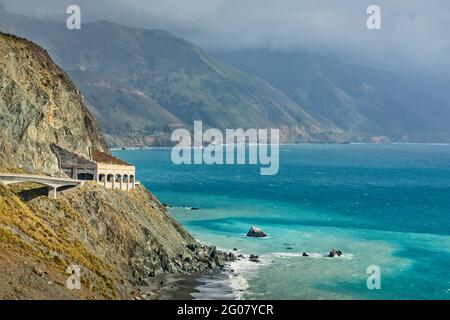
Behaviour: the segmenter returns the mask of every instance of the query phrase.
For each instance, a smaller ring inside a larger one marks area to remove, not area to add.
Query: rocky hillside
[[[222,256],[213,248],[201,246],[168,214],[163,206],[145,188],[139,188],[130,193],[107,190],[99,186],[92,184],[74,192],[59,195],[57,200],[51,200],[46,197],[46,190],[36,185],[22,185],[6,188],[0,184],[0,282],[0,299],[129,299],[138,295],[138,288],[145,283],[146,279],[163,272],[180,273],[207,271],[217,267],[223,263]],[[66,283],[69,276],[65,270],[71,265],[81,266],[81,290],[67,290]]]
[[[174,127],[191,127],[194,120],[202,120],[205,127],[226,128],[261,128],[280,127],[284,140],[300,142],[330,140],[329,136],[336,133],[333,127],[324,128],[297,104],[280,91],[262,80],[215,61],[197,46],[166,31],[137,29],[106,22],[85,23],[80,31],[72,32],[59,25],[10,14],[3,11],[3,17],[0,21],[0,29],[32,39],[47,49],[58,64],[69,73],[85,96],[89,108],[98,119],[103,130],[112,145],[137,144],[166,144]]]
[[[0,33],[0,160],[5,166],[14,167],[21,167],[30,172],[41,172],[49,174],[55,174],[59,171],[57,160],[49,146],[53,143],[87,158],[90,146],[103,151],[107,151],[107,145],[94,118],[84,105],[82,96],[65,72],[53,63],[47,52],[38,46],[28,41]]]
[[[29,183],[16,184],[8,187],[0,184],[0,284],[0,299],[128,299],[138,295],[139,287],[145,284],[146,279],[160,273],[188,273],[212,270],[222,265],[225,256],[213,248],[201,246],[174,220],[154,196],[142,186],[130,192],[106,189],[92,181],[80,189],[59,192],[57,200],[48,199],[46,187]],[[64,72],[54,64],[42,48],[26,40],[7,35],[1,33],[0,38],[0,147],[0,171],[17,172],[41,172],[54,175],[60,175],[56,159],[50,149],[50,144],[55,144],[86,157],[89,145],[109,153],[102,134],[99,130],[93,117],[84,106],[79,92]],[[74,265],[81,268],[81,290],[69,290],[66,285],[68,277],[67,268]]]

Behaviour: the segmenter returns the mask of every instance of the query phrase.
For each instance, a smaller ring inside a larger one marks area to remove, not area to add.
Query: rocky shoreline
[[[199,278],[224,271],[225,265],[245,257],[217,250],[215,246],[207,246],[199,244],[191,244],[187,246],[195,255],[199,257],[197,261],[181,260],[175,260],[174,263],[181,266],[185,272],[181,273],[165,273],[153,274],[149,277],[141,279],[139,289],[135,293],[134,300],[189,300],[193,299],[192,293],[198,292],[197,288],[199,285]]]
[[[175,261],[176,264],[184,265],[187,272],[179,274],[169,273],[164,273],[156,275],[145,280],[133,300],[190,300],[195,299],[196,294],[202,296],[202,286],[205,279],[209,281],[222,272],[224,278],[240,276],[238,271],[233,268],[233,262],[248,262],[258,264],[263,262],[259,256],[255,254],[242,254],[238,248],[233,248],[232,252],[217,251],[216,247],[199,244],[192,244],[187,247],[198,256],[203,257],[199,261],[202,265],[206,265],[210,268],[206,271],[195,263],[186,267],[185,261]],[[246,236],[252,238],[262,238],[267,237],[267,234],[259,228],[252,226]],[[343,255],[342,251],[332,248],[328,254],[322,254],[322,258],[337,258]],[[317,254],[303,252],[302,256],[306,258],[312,256],[317,257]],[[224,293],[223,297],[219,296],[219,298],[230,299]],[[293,248],[287,247],[288,250]]]

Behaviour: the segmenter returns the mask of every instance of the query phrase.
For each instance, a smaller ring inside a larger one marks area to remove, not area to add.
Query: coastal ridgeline
[[[47,188],[38,184],[24,183],[7,186],[0,184],[0,284],[0,299],[126,299],[135,297],[148,278],[162,272],[187,273],[211,270],[221,265],[224,256],[213,248],[200,245],[174,220],[156,198],[142,186],[130,191],[108,190],[94,182],[88,182],[81,188],[60,193],[56,201],[47,197]],[[59,169],[57,158],[50,149],[53,144],[87,158],[90,147],[109,153],[105,140],[93,117],[84,106],[82,96],[64,72],[54,64],[45,51],[33,42],[0,33],[0,171],[37,173],[53,175],[64,175]],[[70,290],[67,286],[68,268],[78,266],[81,271],[81,290]]]

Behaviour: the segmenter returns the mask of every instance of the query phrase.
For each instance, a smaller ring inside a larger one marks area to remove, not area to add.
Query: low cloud
[[[450,53],[450,2],[445,0],[428,1],[418,0],[349,0],[345,1],[325,0],[100,0],[93,1],[86,0],[1,0],[7,9],[13,12],[45,19],[62,20],[66,18],[65,9],[69,4],[77,4],[81,6],[84,21],[107,20],[130,26],[146,28],[163,28],[184,37],[205,48],[210,49],[268,48],[276,50],[307,50],[333,54],[353,61],[370,62],[393,66],[397,65],[427,68],[436,66],[450,68],[450,61],[448,57]],[[371,3],[381,6],[382,22],[382,30],[370,31],[366,28],[366,9]]]

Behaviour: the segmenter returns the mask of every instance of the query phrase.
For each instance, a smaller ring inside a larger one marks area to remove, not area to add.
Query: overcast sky
[[[9,11],[35,17],[62,21],[66,19],[66,7],[70,4],[78,4],[82,8],[82,21],[107,20],[130,26],[149,28],[163,28],[186,38],[206,49],[270,48],[276,50],[307,50],[333,54],[346,60],[393,66],[398,65],[413,66],[421,68],[436,67],[450,68],[450,1],[446,0],[253,0],[38,0],[0,0]],[[381,6],[382,30],[369,31],[366,26],[366,9],[371,3]]]

